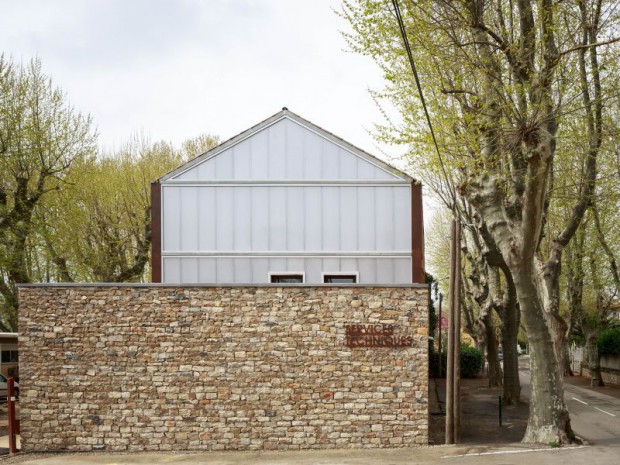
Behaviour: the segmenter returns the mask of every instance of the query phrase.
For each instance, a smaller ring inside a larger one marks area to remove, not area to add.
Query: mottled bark
[[[469,193],[470,197],[480,213],[505,261],[513,280],[522,318],[528,337],[531,359],[531,386],[530,411],[527,430],[523,441],[546,443],[554,442],[565,443],[573,440],[574,435],[571,429],[569,415],[564,403],[562,381],[555,357],[553,341],[535,277],[534,254],[539,231],[548,166],[547,157],[541,155],[535,160],[530,160],[528,172],[530,177],[523,197],[524,207],[523,221],[511,225],[507,220],[497,182],[489,176],[481,177],[481,182],[475,186],[476,190]],[[537,147],[537,153],[544,155],[550,151],[549,145]],[[516,227],[521,231],[520,235],[513,234]]]
[[[520,313],[517,301],[516,289],[511,274],[505,274],[506,280],[504,299],[502,305],[502,342],[504,357],[503,366],[503,398],[505,403],[510,405],[518,402],[520,398],[521,387],[519,377],[519,364],[517,348],[520,319]]]
[[[571,428],[569,414],[564,401],[562,381],[555,357],[553,342],[546,321],[544,310],[539,299],[535,297],[537,291],[532,274],[525,267],[523,271],[514,273],[517,295],[522,306],[523,322],[528,335],[528,340],[530,349],[531,385],[530,412],[524,441],[540,443],[565,443],[570,442],[575,438]]]
[[[486,355],[488,366],[488,377],[489,387],[498,387],[502,385],[503,375],[498,355],[498,343],[496,335],[491,312],[487,312],[483,320],[484,324],[487,344],[486,349]]]
[[[588,366],[590,377],[590,386],[604,386],[600,368],[600,356],[598,350],[597,344],[598,334],[592,334],[587,338],[586,349],[588,360]]]

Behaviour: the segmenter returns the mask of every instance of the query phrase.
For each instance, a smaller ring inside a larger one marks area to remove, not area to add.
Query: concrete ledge
[[[97,287],[107,287],[152,288],[193,288],[197,287],[204,288],[291,288],[367,288],[403,288],[428,289],[428,284],[413,283],[393,284],[351,284],[339,283],[321,284],[295,283],[287,284],[279,283],[275,284],[267,283],[219,283],[215,284],[211,283],[35,283],[33,284],[18,284],[17,286],[21,288],[35,288],[39,287],[44,288]]]

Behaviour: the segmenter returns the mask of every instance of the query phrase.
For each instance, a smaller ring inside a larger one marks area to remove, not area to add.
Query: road
[[[570,413],[572,427],[577,435],[585,439],[591,444],[604,446],[617,447],[620,454],[620,399],[616,397],[584,387],[577,386],[565,381],[564,385],[565,395],[565,402]],[[520,371],[520,378],[522,385],[522,391],[525,396],[530,397],[530,381],[529,368],[522,365]],[[610,388],[620,390],[620,388]]]
[[[585,448],[566,452],[570,452],[570,464],[586,463],[607,464],[616,464],[620,462],[620,388],[616,387],[609,388],[613,396],[593,389],[572,384],[571,379],[564,383],[565,397],[565,402],[570,413],[572,428],[579,437],[584,439],[590,446]],[[523,396],[530,397],[530,377],[528,363],[522,363],[520,367],[520,376]],[[540,463],[556,463],[555,461],[545,461]],[[564,453],[557,456],[558,460]],[[522,361],[527,362],[527,358]],[[557,463],[562,463],[559,459]]]

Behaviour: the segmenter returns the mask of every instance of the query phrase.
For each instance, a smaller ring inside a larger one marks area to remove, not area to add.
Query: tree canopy
[[[17,284],[40,282],[142,282],[147,280],[151,244],[150,217],[150,183],[189,159],[218,144],[218,138],[205,134],[186,140],[179,149],[164,141],[154,142],[136,136],[114,153],[102,153],[97,146],[97,135],[93,128],[91,117],[80,113],[71,106],[66,95],[44,74],[39,59],[20,66],[0,55],[0,331],[13,331],[17,329]]]

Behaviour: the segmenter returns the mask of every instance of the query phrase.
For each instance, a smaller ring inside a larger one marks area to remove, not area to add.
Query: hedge
[[[463,346],[465,347],[461,347],[460,358],[460,373],[462,378],[474,378],[479,375],[482,369],[484,358],[482,352],[473,347]],[[437,352],[434,351],[430,353],[429,368],[430,376],[435,378],[439,377],[445,377],[447,368],[447,356],[446,352],[442,352],[442,371],[441,376],[438,375],[438,361],[439,357]]]
[[[620,328],[615,328],[613,329],[609,329],[603,332],[600,336],[598,340],[598,350],[600,355],[620,355]]]

